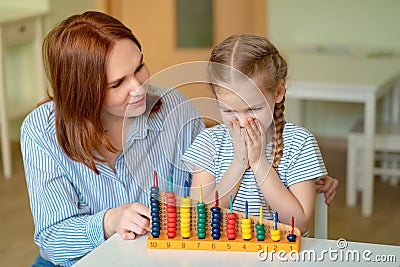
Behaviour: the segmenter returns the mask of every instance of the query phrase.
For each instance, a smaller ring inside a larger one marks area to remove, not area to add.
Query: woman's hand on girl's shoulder
[[[326,175],[321,177],[321,178],[316,180],[316,184],[319,185],[316,189],[317,193],[324,193],[325,199],[326,204],[329,205],[331,204],[334,198],[336,193],[336,189],[339,183],[339,181],[338,180],[327,175]]]

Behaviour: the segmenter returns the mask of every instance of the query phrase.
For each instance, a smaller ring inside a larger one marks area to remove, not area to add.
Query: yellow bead
[[[242,234],[250,234],[251,236],[252,230],[251,228],[243,228],[242,226]]]
[[[184,238],[189,238],[191,234],[190,230],[189,232],[181,232],[181,236]]]
[[[276,229],[271,229],[271,239],[274,241],[279,241],[281,238],[281,233],[280,229],[274,230]]]
[[[242,224],[252,225],[251,224],[251,219],[249,218],[245,219],[247,218],[242,218],[241,220]]]
[[[189,227],[185,226],[186,227],[181,227],[181,233],[191,232],[190,231],[190,224]]]
[[[182,215],[180,219],[181,223],[189,223],[190,225],[191,218],[190,220],[190,216],[186,217],[182,217]]]

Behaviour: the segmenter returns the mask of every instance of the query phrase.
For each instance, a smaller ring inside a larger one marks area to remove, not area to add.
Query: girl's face
[[[143,55],[135,43],[128,39],[123,39],[116,42],[110,54],[106,64],[107,82],[107,86],[108,88],[103,110],[102,119],[105,120],[127,117],[135,117],[144,113],[146,109],[146,104],[147,84],[150,74],[148,69],[143,61]]]
[[[222,87],[216,87],[215,90],[217,97],[222,120],[225,124],[230,121],[235,117],[239,120],[241,127],[244,127],[244,121],[248,118],[256,118],[264,130],[266,132],[273,120],[273,112],[275,103],[279,103],[282,99],[284,94],[284,83],[282,83],[283,91],[279,87],[276,93],[263,94],[260,89],[253,85],[243,85],[250,88],[239,87],[239,90],[233,90]],[[240,93],[236,92],[240,90]]]

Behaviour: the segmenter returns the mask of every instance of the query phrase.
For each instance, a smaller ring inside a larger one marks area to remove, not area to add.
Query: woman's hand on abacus
[[[248,154],[247,147],[245,140],[245,129],[240,127],[240,123],[236,117],[233,117],[232,120],[227,123],[227,126],[230,132],[232,138],[232,142],[234,150],[234,160],[233,158],[234,163],[238,163],[246,167],[245,168],[245,169],[249,168]]]
[[[250,117],[245,120],[244,124],[246,131],[246,141],[248,154],[249,164],[252,169],[255,172],[259,165],[263,160],[267,161],[265,151],[266,142],[265,133],[257,119]]]
[[[104,219],[104,235],[106,239],[112,236],[116,232],[120,234],[123,239],[135,239],[137,234],[144,234],[148,231],[150,231],[150,209],[142,204],[137,202],[131,203],[122,205],[118,207],[109,209],[105,214]]]

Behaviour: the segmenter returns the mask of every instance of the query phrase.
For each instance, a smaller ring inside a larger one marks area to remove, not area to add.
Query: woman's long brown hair
[[[213,63],[223,64],[237,70],[250,78],[256,77],[260,77],[262,81],[260,89],[265,93],[273,93],[278,87],[282,80],[286,82],[287,74],[287,64],[276,48],[267,38],[251,34],[236,34],[229,37],[215,47],[212,52],[209,61]],[[284,126],[284,108],[285,96],[280,103],[275,104],[273,115],[274,117],[275,132],[272,138],[272,150],[271,152],[272,164],[275,168],[278,166],[283,154],[283,137],[282,137]],[[217,76],[227,79],[226,73],[224,74],[210,73],[210,77]],[[210,67],[208,71],[212,72],[216,69],[221,69]],[[210,85],[213,90],[213,81],[211,81]]]
[[[132,31],[115,18],[100,12],[89,11],[82,14],[69,17],[49,32],[44,41],[42,50],[45,70],[52,90],[52,95],[49,100],[54,100],[56,132],[58,141],[62,149],[71,159],[83,163],[98,174],[99,172],[95,164],[104,160],[104,156],[101,152],[103,148],[111,152],[118,152],[112,144],[100,121],[100,117],[107,91],[106,61],[116,41],[123,39],[131,39],[141,51],[141,44],[132,33]]]

